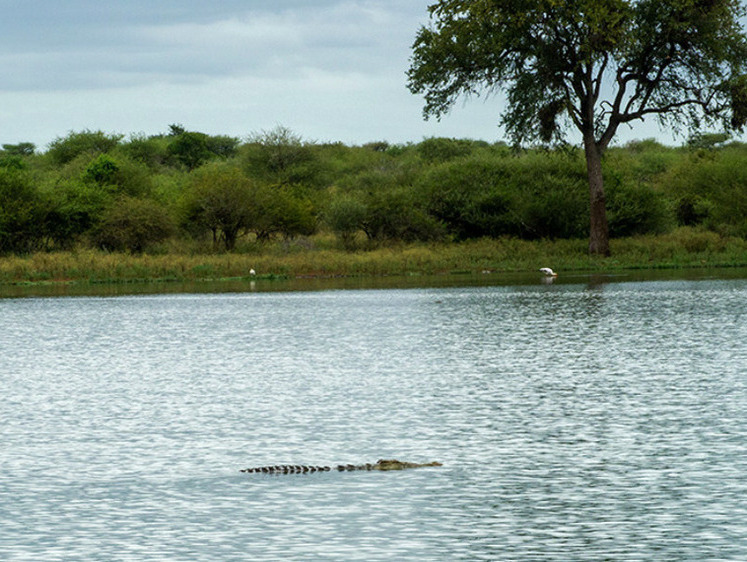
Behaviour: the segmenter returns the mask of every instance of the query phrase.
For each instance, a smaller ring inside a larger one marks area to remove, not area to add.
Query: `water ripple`
[[[0,377],[4,390],[0,405],[0,558],[6,560],[389,560],[747,560],[747,428],[745,387],[747,284],[742,281],[625,283],[609,287],[553,286],[300,293],[0,300]],[[362,463],[384,457],[443,462],[443,467],[391,473],[336,473],[278,476],[240,474],[237,469],[253,465]]]

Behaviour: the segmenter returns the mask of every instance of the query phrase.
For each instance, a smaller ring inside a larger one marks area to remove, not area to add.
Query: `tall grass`
[[[69,282],[114,283],[141,281],[177,281],[246,278],[252,268],[260,277],[345,276],[371,276],[493,271],[532,271],[544,265],[565,271],[604,271],[621,269],[747,266],[747,240],[692,228],[679,228],[667,234],[632,237],[612,240],[612,258],[593,258],[588,255],[586,240],[527,241],[513,238],[471,240],[459,243],[419,243],[390,245],[351,253],[334,248],[327,238],[307,240],[304,245],[270,244],[239,253],[211,254],[170,253],[155,255],[137,255],[89,250],[35,254],[0,258],[0,284]]]

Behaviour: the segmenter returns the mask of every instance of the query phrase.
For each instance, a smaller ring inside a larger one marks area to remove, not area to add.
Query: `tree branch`
[[[594,81],[595,86],[594,89],[594,95],[593,93],[594,100],[597,100],[599,97],[603,80],[609,60],[609,52],[604,52],[603,60],[597,73],[597,75]]]
[[[707,111],[707,102],[696,98],[686,99],[656,107],[644,108],[634,112],[620,114],[619,119],[619,123],[624,123],[641,118],[646,115],[655,114],[664,114],[688,105],[700,105],[704,111]]]

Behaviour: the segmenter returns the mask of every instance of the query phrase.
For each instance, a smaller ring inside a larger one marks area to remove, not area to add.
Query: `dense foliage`
[[[620,126],[653,117],[672,127],[699,130],[704,124],[741,132],[747,124],[747,37],[741,24],[747,10],[740,0],[489,0],[438,0],[429,6],[430,22],[417,32],[408,77],[411,91],[425,96],[424,115],[439,117],[449,110],[459,97],[499,92],[506,94],[501,121],[516,145],[528,141],[563,139],[567,129],[574,129],[582,139],[587,165],[590,213],[590,254],[609,255],[609,230],[602,158]]]
[[[354,250],[407,241],[440,241],[506,237],[525,239],[578,239],[588,237],[588,211],[584,156],[581,150],[509,149],[505,144],[433,137],[416,144],[398,145],[376,142],[361,146],[307,142],[284,128],[252,135],[246,141],[224,136],[212,136],[172,126],[171,133],[149,137],[112,135],[97,131],[75,132],[54,141],[44,152],[27,143],[5,145],[0,155],[0,254],[20,254],[48,250],[94,247],[131,253],[245,251],[274,239],[314,244],[314,232],[334,232],[342,248]],[[614,238],[667,232],[681,225],[747,239],[747,145],[712,135],[692,138],[687,145],[673,149],[648,140],[609,149],[603,162],[608,194],[610,232]]]

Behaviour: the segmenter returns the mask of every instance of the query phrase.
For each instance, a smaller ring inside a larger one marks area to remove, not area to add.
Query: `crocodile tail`
[[[288,474],[305,473],[327,471],[331,470],[331,467],[327,466],[295,465],[277,465],[275,466],[254,467],[240,470],[240,472],[247,473],[283,474]]]

